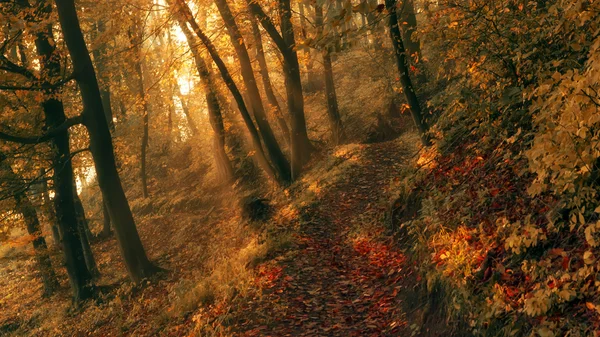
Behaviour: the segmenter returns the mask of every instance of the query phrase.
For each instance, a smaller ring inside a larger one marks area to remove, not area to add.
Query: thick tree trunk
[[[44,290],[44,295],[48,296],[54,293],[60,286],[53,268],[51,262],[46,242],[42,234],[41,228],[37,213],[34,207],[24,191],[18,189],[14,195],[16,210],[22,214],[28,234],[33,238],[32,243],[34,248],[36,264],[37,264],[40,278],[42,282]],[[23,180],[18,176],[7,161],[4,154],[0,152],[0,167],[2,174],[6,175],[8,181],[18,182]]]
[[[281,180],[286,183],[290,182],[290,171],[289,164],[282,151],[274,135],[266,116],[264,108],[252,67],[250,58],[242,36],[228,5],[226,0],[214,0],[223,19],[227,28],[231,41],[239,60],[242,77],[245,85],[252,111],[254,115],[257,126],[270,159]]]
[[[250,115],[244,102],[243,97],[232,77],[216,49],[208,37],[202,31],[194,19],[190,9],[182,0],[169,0],[170,3],[175,3],[174,9],[176,16],[179,21],[180,27],[189,23],[194,32],[207,49],[211,57],[218,68],[225,83],[235,100],[238,106],[238,110],[242,116],[243,119],[250,134],[253,145],[256,152],[258,162],[263,168],[268,176],[276,182],[282,183],[267,159],[261,143],[259,134]]]
[[[184,21],[183,24],[180,26],[186,37],[189,46],[193,54],[197,70],[201,79],[204,88],[206,101],[209,114],[209,118],[214,134],[214,143],[215,159],[217,170],[222,181],[229,182],[234,181],[234,175],[233,168],[225,149],[225,132],[222,115],[221,107],[218,100],[216,88],[210,72],[204,60],[196,47],[196,40]],[[182,105],[184,103],[182,98]]]
[[[270,79],[269,72],[262,41],[261,33],[255,18],[250,17],[256,51],[256,58],[258,62],[261,76],[263,81],[263,85],[267,99],[278,122],[280,128],[285,139],[286,144],[289,145],[290,139],[290,131],[280,106],[273,89]],[[310,71],[312,72],[312,67]]]
[[[93,277],[99,277],[100,275],[93,253],[91,249],[90,241],[92,236],[87,219],[85,215],[85,210],[81,201],[81,200],[76,191],[74,191],[75,202],[77,218],[78,218],[78,230],[81,238],[84,257],[85,262],[88,269]]]
[[[53,162],[55,196],[54,201],[57,220],[60,227],[61,239],[67,272],[73,291],[73,298],[74,304],[90,298],[94,295],[92,277],[88,270],[83,257],[81,238],[78,231],[73,192],[74,188],[73,181],[73,173],[69,143],[69,132],[65,130],[54,137],[51,145],[54,153]],[[43,75],[47,78],[57,78],[61,71],[61,67],[58,53],[55,53],[55,43],[52,32],[52,25],[48,24],[43,31],[37,34],[35,38],[35,45],[40,58]],[[55,98],[48,98],[42,104],[47,129],[53,129],[65,122],[66,118],[62,102]],[[50,16],[52,9],[50,2],[46,2],[40,10],[46,16]],[[54,97],[56,93],[50,90],[44,93],[49,97]]]
[[[414,89],[409,73],[407,57],[398,23],[398,19],[396,13],[397,0],[385,0],[385,4],[388,11],[389,21],[390,35],[396,56],[397,60],[397,65],[399,72],[401,84],[414,121],[416,126],[419,131],[423,145],[428,146],[430,145],[430,140],[427,134],[428,128],[427,124],[423,116],[419,100]]]
[[[342,123],[340,115],[335,87],[331,55],[329,46],[323,46],[322,53],[323,57],[324,73],[328,114],[332,136],[333,143],[337,145],[343,142],[345,137]],[[322,5],[316,4],[315,7],[315,23],[317,26],[319,36],[322,35],[323,27],[323,10]]]
[[[74,71],[80,90],[84,107],[84,121],[90,137],[90,147],[95,164],[98,180],[104,199],[107,204],[117,239],[131,279],[137,283],[143,279],[151,276],[161,269],[151,263],[147,257],[135,225],[134,220],[117,171],[111,136],[108,125],[105,118],[95,72],[80,28],[76,10],[73,0],[55,0],[65,42],[71,56]]]

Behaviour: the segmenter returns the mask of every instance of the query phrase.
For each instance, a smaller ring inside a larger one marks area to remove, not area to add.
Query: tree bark
[[[390,36],[394,47],[401,84],[415,124],[420,134],[423,145],[426,146],[432,145],[427,134],[428,128],[427,123],[423,117],[423,113],[421,108],[420,103],[413,86],[409,73],[408,63],[398,22],[397,13],[396,15],[397,4],[396,0],[385,0],[385,4],[388,11],[389,19]]]
[[[250,134],[253,145],[256,152],[258,162],[263,168],[268,176],[273,180],[279,183],[284,183],[275,172],[268,160],[262,147],[259,134],[250,115],[244,102],[243,97],[232,77],[216,49],[208,37],[203,32],[195,21],[189,7],[181,0],[169,0],[169,2],[174,8],[175,14],[181,27],[189,23],[193,31],[206,47],[214,62],[217,66],[225,83],[235,100],[239,111],[243,119]]]
[[[151,263],[148,259],[136,228],[132,213],[122,187],[116,167],[115,159],[110,131],[104,115],[100,93],[94,69],[80,28],[76,10],[73,0],[55,0],[64,38],[72,60],[73,68],[80,90],[84,107],[84,121],[90,137],[90,147],[95,164],[98,180],[104,199],[107,204],[120,249],[131,279],[137,283],[161,270]]]
[[[218,100],[216,88],[210,72],[204,60],[201,56],[196,47],[197,43],[184,21],[180,26],[186,37],[189,46],[192,52],[198,73],[201,79],[204,88],[210,123],[214,133],[213,143],[215,154],[215,159],[217,170],[222,181],[231,182],[234,180],[234,175],[233,168],[225,149],[225,132],[222,115],[221,107]],[[189,112],[185,114],[190,120]],[[182,98],[182,105],[185,104]]]
[[[283,112],[274,92],[270,79],[269,72],[260,31],[254,15],[250,18],[256,50],[256,58],[258,62],[261,76],[262,77],[263,85],[267,99],[275,115],[282,133],[284,136],[286,144],[289,145],[290,141],[290,131],[286,121],[283,116]],[[312,73],[312,67],[310,71]],[[309,77],[311,76],[309,72]]]
[[[222,17],[239,60],[241,73],[249,99],[251,110],[253,113],[267,153],[271,161],[281,180],[287,183],[291,181],[289,164],[282,151],[274,135],[266,116],[264,108],[252,67],[250,58],[243,39],[233,15],[231,12],[226,0],[214,0]]]

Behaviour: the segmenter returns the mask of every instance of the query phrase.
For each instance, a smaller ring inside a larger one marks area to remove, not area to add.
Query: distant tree
[[[213,61],[216,65],[225,83],[236,103],[239,111],[250,134],[251,140],[256,153],[257,160],[268,176],[273,180],[280,183],[284,183],[277,174],[269,162],[262,147],[260,136],[252,119],[244,101],[242,94],[233,79],[229,71],[212,42],[204,33],[195,20],[190,9],[183,0],[169,0],[169,3],[175,15],[179,22],[180,26],[189,24],[196,35],[201,41],[208,51]]]
[[[296,48],[296,44],[292,22],[292,14],[290,0],[278,0],[279,10],[279,18],[281,35],[269,16],[268,16],[257,2],[253,0],[246,0],[253,15],[255,15],[267,33],[277,46],[283,57],[283,66],[285,79],[288,108],[290,114],[291,126],[291,165],[292,181],[299,177],[303,165],[309,160],[313,147],[309,140],[307,131],[304,107],[304,98],[301,79],[300,68]]]
[[[232,13],[226,0],[214,0],[224,22],[230,37],[231,42],[235,50],[240,66],[242,77],[245,84],[246,90],[249,100],[252,113],[253,113],[267,153],[282,182],[289,183],[291,179],[289,164],[282,151],[274,135],[267,118],[254,74],[249,54],[245,44],[244,38],[239,29]]]
[[[397,0],[386,0],[385,3],[389,18],[389,29],[399,72],[401,85],[412,115],[415,124],[420,134],[423,145],[430,146],[430,140],[427,134],[428,126],[426,121],[423,116],[423,112],[418,98],[410,77],[408,61],[399,26],[397,14]]]
[[[225,150],[225,133],[221,108],[218,98],[218,93],[212,75],[207,66],[205,61],[200,54],[197,47],[197,41],[185,22],[181,21],[180,26],[186,38],[194,58],[195,65],[203,85],[209,114],[209,118],[214,134],[214,149],[217,169],[223,181],[231,182],[234,178],[233,168]],[[193,133],[197,133],[197,129],[188,112],[185,113]],[[182,105],[184,110],[188,110],[187,103],[181,98]]]
[[[318,46],[321,51],[323,61],[325,85],[325,92],[327,103],[327,111],[330,123],[333,143],[337,145],[341,143],[345,140],[345,135],[339,110],[335,86],[332,62],[331,53],[331,47],[327,40],[323,35],[324,31],[323,27],[324,23],[323,6],[317,3],[315,5],[315,24],[317,27],[317,35],[320,40],[325,41],[325,43]]]
[[[0,153],[0,176],[4,176],[5,180],[9,183],[9,186],[2,186],[8,188],[14,199],[17,211],[23,216],[27,231],[31,237],[35,253],[35,258],[39,273],[44,289],[45,296],[51,295],[58,289],[59,285],[56,275],[52,266],[50,257],[45,239],[42,233],[39,219],[35,208],[26,193],[26,188],[18,185],[23,185],[23,179],[12,168],[5,154]]]
[[[254,16],[250,16],[250,23],[252,27],[252,31],[256,55],[256,59],[259,65],[259,70],[262,78],[263,86],[267,99],[275,115],[282,133],[285,139],[285,143],[289,145],[290,143],[290,131],[287,122],[284,117],[281,107],[274,92],[270,77],[261,34],[262,34]],[[312,66],[310,71],[312,72]]]

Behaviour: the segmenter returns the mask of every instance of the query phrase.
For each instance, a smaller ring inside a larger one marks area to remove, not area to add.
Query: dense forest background
[[[600,330],[600,217],[600,3],[596,0],[262,0],[107,0],[0,0],[0,336],[69,336],[241,336],[596,336]]]

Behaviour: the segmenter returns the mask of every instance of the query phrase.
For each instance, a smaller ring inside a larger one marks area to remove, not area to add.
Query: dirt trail
[[[235,335],[256,336],[393,336],[410,335],[398,294],[402,289],[401,281],[406,273],[404,256],[392,245],[383,241],[378,233],[356,233],[353,221],[379,221],[380,226],[371,226],[383,230],[381,220],[386,207],[381,201],[389,198],[387,188],[410,155],[409,147],[396,141],[363,146],[362,154],[356,164],[351,166],[345,177],[333,185],[314,203],[301,211],[301,226],[296,238],[300,248],[280,260],[261,267],[259,271],[263,277],[264,290],[263,295],[247,305],[232,325]]]

